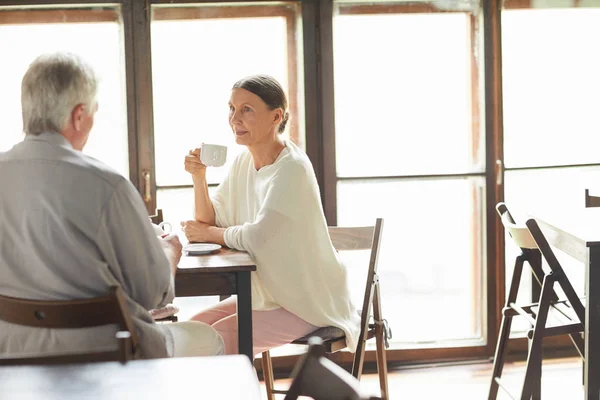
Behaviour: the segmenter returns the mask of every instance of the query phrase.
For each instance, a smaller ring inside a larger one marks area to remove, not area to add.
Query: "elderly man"
[[[161,307],[174,298],[173,273],[181,256],[181,244],[174,234],[160,240],[154,233],[141,198],[131,183],[104,164],[82,153],[93,125],[97,108],[97,79],[91,67],[75,55],[59,53],[38,57],[30,66],[22,80],[22,114],[25,139],[6,153],[0,153],[0,293],[8,296],[49,300],[87,298],[105,294],[110,286],[117,284],[123,288],[140,340],[140,357],[147,358],[178,356],[214,355],[224,352],[222,339],[211,326],[196,321],[156,325],[147,310]],[[0,321],[0,353],[7,355],[29,354],[34,355],[75,351],[94,351],[114,347],[114,327],[87,328],[83,330],[45,330],[13,325]]]

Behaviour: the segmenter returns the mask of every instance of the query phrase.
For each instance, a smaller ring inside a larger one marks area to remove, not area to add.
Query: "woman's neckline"
[[[274,165],[289,152],[289,148],[288,144],[286,140],[283,140],[283,145],[284,145],[282,149],[277,156],[273,162],[264,166],[259,169],[257,169],[253,166],[254,172],[258,173]]]

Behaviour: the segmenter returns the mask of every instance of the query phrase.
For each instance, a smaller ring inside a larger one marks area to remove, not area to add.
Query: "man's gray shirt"
[[[160,307],[172,301],[174,292],[169,263],[149,222],[145,207],[137,191],[128,180],[102,163],[75,150],[61,134],[45,133],[38,136],[28,136],[6,153],[0,153],[0,294],[15,297],[46,300],[58,300],[88,298],[106,294],[109,286],[118,285],[122,287],[140,339],[142,358],[165,357],[172,353],[173,343],[169,333],[153,322],[147,310]],[[0,321],[0,353],[5,355],[19,353],[33,355],[66,351],[86,351],[115,348],[114,326],[73,330],[28,328]]]

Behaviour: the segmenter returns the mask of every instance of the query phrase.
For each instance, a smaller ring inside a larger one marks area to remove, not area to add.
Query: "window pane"
[[[600,9],[534,9],[530,10],[503,10],[502,15],[502,61],[505,163],[507,167],[598,163],[598,149],[600,145],[600,95],[600,74],[600,52],[596,51],[600,43]]]
[[[347,226],[373,224],[376,217],[383,217],[384,221],[379,266],[383,313],[394,331],[393,343],[412,346],[441,346],[442,341],[469,339],[482,341],[483,315],[485,308],[483,265],[481,239],[484,230],[482,213],[484,182],[482,178],[418,181],[342,181],[338,183],[338,226]],[[361,299],[368,259],[364,257],[349,265],[354,298]],[[432,193],[444,193],[442,198]],[[419,321],[408,325],[407,321]]]
[[[0,52],[2,56],[2,73],[0,79],[0,128],[3,133],[0,137],[0,151],[6,151],[22,139],[21,96],[20,90],[21,80],[29,65],[38,55],[49,52],[66,51],[76,53],[92,65],[101,79],[98,96],[99,110],[95,118],[95,124],[84,152],[110,165],[123,175],[128,177],[128,147],[126,97],[124,81],[124,71],[122,35],[122,29],[119,12],[115,10],[91,11],[78,10],[62,11],[58,10],[46,11],[32,11],[28,22],[23,20],[22,15],[28,16],[30,12],[14,11],[0,11]],[[77,16],[80,21],[88,18],[95,22],[61,23],[45,23],[49,21],[62,20],[67,21]]]
[[[363,15],[337,15],[334,20],[334,44],[337,174],[343,177],[462,173],[483,170],[483,141],[478,123],[479,115],[477,51],[475,47],[477,32],[471,14],[459,12],[438,13]]]
[[[303,100],[298,88],[297,55],[295,47],[297,9],[280,5],[276,6],[228,7],[205,6],[190,8],[155,8],[152,26],[153,81],[155,148],[157,186],[192,184],[190,177],[183,167],[183,158],[190,149],[197,147],[203,142],[228,145],[228,161],[225,167],[212,170],[208,177],[210,183],[219,183],[228,171],[228,166],[245,147],[236,145],[228,123],[228,103],[232,85],[238,80],[251,74],[269,74],[276,78],[284,87],[288,95],[292,114],[288,132],[302,146],[303,136],[299,133],[302,116],[298,114]],[[247,16],[250,12],[257,16]]]
[[[180,221],[193,220],[194,218],[194,197],[192,188],[184,188],[180,189],[161,189],[157,191],[157,208],[163,210],[163,220],[169,222],[173,225],[174,230],[180,230]],[[209,188],[209,194],[212,196],[217,187],[215,186]]]

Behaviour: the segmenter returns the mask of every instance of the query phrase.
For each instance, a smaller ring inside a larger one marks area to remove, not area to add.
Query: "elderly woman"
[[[286,344],[323,326],[337,326],[346,332],[349,347],[354,351],[358,339],[359,327],[358,317],[350,300],[345,268],[339,259],[330,239],[320,200],[319,190],[313,168],[306,154],[292,142],[281,137],[289,117],[287,100],[281,85],[272,77],[260,75],[244,78],[233,85],[229,105],[229,122],[237,143],[249,149],[236,158],[228,175],[217,189],[213,198],[209,197],[206,179],[206,166],[200,162],[198,148],[185,157],[185,169],[192,174],[195,197],[195,221],[182,222],[183,230],[190,241],[218,243],[249,253],[258,265],[252,277],[253,345],[255,354]],[[224,339],[226,354],[237,353],[237,327],[235,299],[230,298],[194,316],[193,320],[204,322],[215,328]]]

